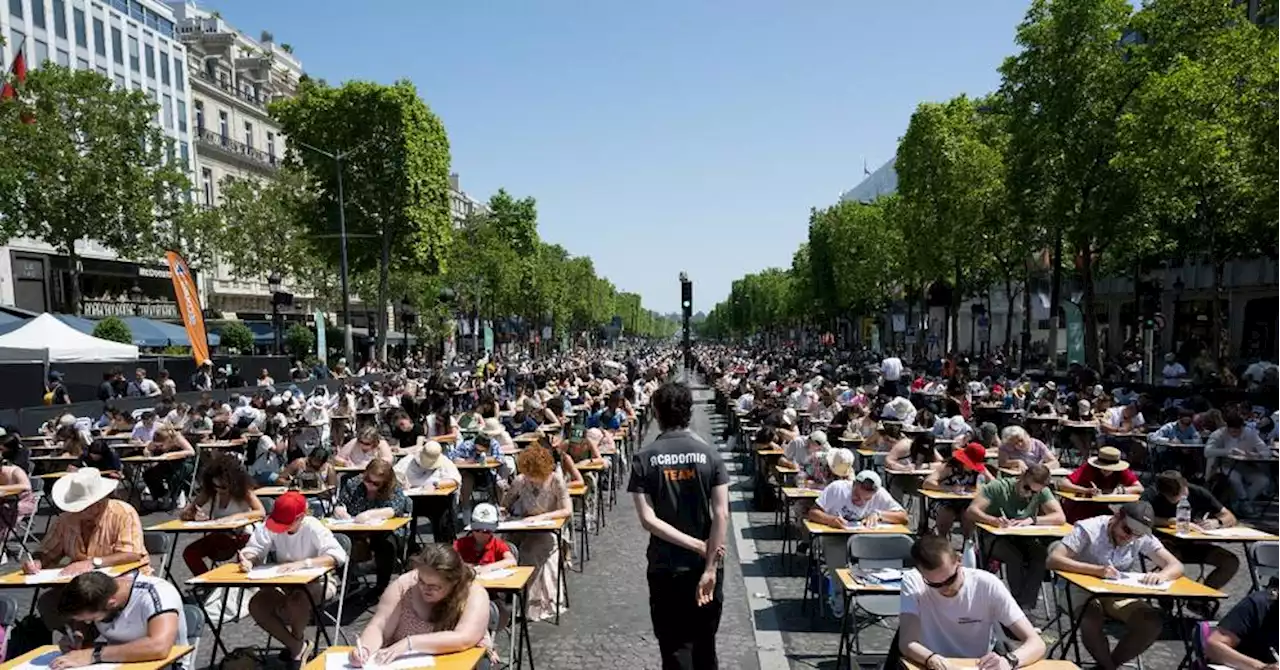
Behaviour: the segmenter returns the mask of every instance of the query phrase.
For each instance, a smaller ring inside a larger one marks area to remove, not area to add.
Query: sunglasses
[[[961,565],[957,565],[955,570],[950,577],[940,582],[931,582],[927,580],[923,580],[926,585],[935,589],[944,589],[954,584],[958,577],[961,569]]]

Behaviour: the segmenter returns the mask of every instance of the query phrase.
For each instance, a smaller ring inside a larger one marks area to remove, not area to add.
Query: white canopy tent
[[[112,361],[132,361],[138,359],[138,348],[131,344],[123,344],[94,337],[76,330],[47,312],[36,317],[21,327],[0,336],[0,360],[9,362],[43,360],[49,363]]]

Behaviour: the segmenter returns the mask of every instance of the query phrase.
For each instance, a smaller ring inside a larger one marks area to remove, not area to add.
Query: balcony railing
[[[226,136],[215,133],[205,128],[198,128],[198,138],[200,142],[206,145],[219,148],[226,152],[239,155],[270,169],[275,169],[279,163],[278,157],[269,154]]]
[[[243,101],[265,109],[269,101],[266,97],[251,94],[237,88],[227,83],[222,79],[213,77],[206,70],[193,70],[198,78],[221,90],[226,93]]]
[[[81,306],[82,315],[91,318],[138,316],[156,319],[175,319],[179,318],[177,303],[166,301],[143,301],[139,302],[111,300],[84,299]]]

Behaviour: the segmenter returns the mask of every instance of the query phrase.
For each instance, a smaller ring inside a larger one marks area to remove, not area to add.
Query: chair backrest
[[[0,595],[0,627],[7,628],[13,625],[17,620],[19,612],[17,602],[11,597],[7,595]]]
[[[500,622],[500,614],[496,603],[490,600],[488,631],[491,633],[496,633]]]
[[[902,535],[855,534],[850,536],[847,545],[848,558],[850,565],[856,565],[868,569],[874,569],[902,567],[910,555],[912,541],[910,537]]]
[[[144,542],[144,546],[148,554],[153,555],[167,555],[171,548],[174,540],[174,536],[168,533],[155,531],[151,532],[144,532],[143,536]]]
[[[352,540],[348,535],[336,533],[334,535],[336,541],[348,556],[348,561],[350,561],[350,557],[352,550]]]
[[[45,479],[38,478],[31,478],[30,481],[31,488],[33,495],[38,498],[43,492],[45,483]]]
[[[201,639],[203,631],[205,620],[202,610],[199,606],[191,604],[184,604],[183,609],[183,613],[188,640],[188,644]]]
[[[507,543],[508,548],[513,557],[519,565],[520,558],[519,551],[517,546],[511,543]]]
[[[1255,574],[1253,576],[1261,586],[1268,586],[1271,582],[1280,578],[1280,542],[1256,542],[1249,546],[1248,550],[1252,556],[1252,563]]]

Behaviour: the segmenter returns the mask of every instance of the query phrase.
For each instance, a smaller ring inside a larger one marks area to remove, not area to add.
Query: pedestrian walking
[[[728,473],[718,452],[689,429],[693,402],[689,386],[669,382],[655,392],[652,403],[662,433],[634,456],[628,489],[633,495],[641,525],[651,534],[647,553],[650,614],[665,670],[705,670],[718,668],[715,643],[723,605],[723,548],[728,519]]]

